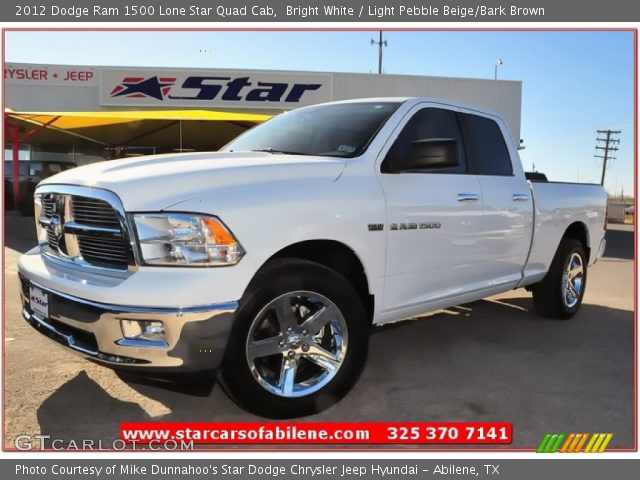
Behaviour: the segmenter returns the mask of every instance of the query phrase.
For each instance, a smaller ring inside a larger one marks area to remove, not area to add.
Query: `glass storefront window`
[[[29,145],[19,145],[19,154],[18,158],[22,161],[26,160],[27,161],[31,159],[31,149]],[[10,144],[9,145],[5,144],[5,161],[13,161],[13,153],[12,148]]]

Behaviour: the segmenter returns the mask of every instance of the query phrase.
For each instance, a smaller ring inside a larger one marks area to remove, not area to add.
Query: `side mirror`
[[[458,165],[458,147],[457,140],[448,138],[434,138],[432,139],[421,139],[413,141],[410,145],[405,155],[394,158],[391,163],[392,167],[392,171],[397,173],[405,171],[434,169],[454,167]]]

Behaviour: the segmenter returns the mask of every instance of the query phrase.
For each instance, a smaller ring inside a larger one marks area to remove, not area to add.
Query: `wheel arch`
[[[368,276],[363,262],[354,250],[343,242],[327,239],[320,239],[316,240],[306,240],[291,244],[281,249],[269,257],[262,265],[258,271],[262,270],[271,260],[285,258],[297,258],[315,262],[323,265],[337,272],[353,285],[360,296],[370,321],[373,320],[375,301],[374,296],[371,292]]]
[[[587,263],[589,262],[590,256],[590,243],[589,232],[587,227],[584,223],[580,221],[576,221],[568,226],[562,238],[562,239],[569,238],[573,238],[581,242],[584,247],[587,258]]]

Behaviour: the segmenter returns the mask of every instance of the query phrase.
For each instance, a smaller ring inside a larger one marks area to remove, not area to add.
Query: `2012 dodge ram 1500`
[[[301,416],[326,408],[349,391],[366,360],[369,327],[522,287],[532,290],[535,310],[546,317],[569,318],[578,311],[584,294],[588,269],[604,252],[606,196],[601,186],[527,181],[516,147],[503,120],[495,114],[435,100],[384,98],[330,103],[287,112],[249,131],[218,152],[154,156],[95,164],[67,171],[41,182],[35,194],[36,224],[39,245],[19,259],[24,318],[42,333],[105,366],[151,371],[218,369],[225,389],[244,407],[265,417]]]

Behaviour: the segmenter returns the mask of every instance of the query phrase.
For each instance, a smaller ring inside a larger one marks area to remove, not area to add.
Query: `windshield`
[[[243,151],[264,151],[274,153],[343,157],[351,158],[360,155],[366,148],[374,136],[390,116],[399,106],[401,102],[358,102],[323,105],[291,111],[277,116],[247,132],[221,149],[226,152]]]

